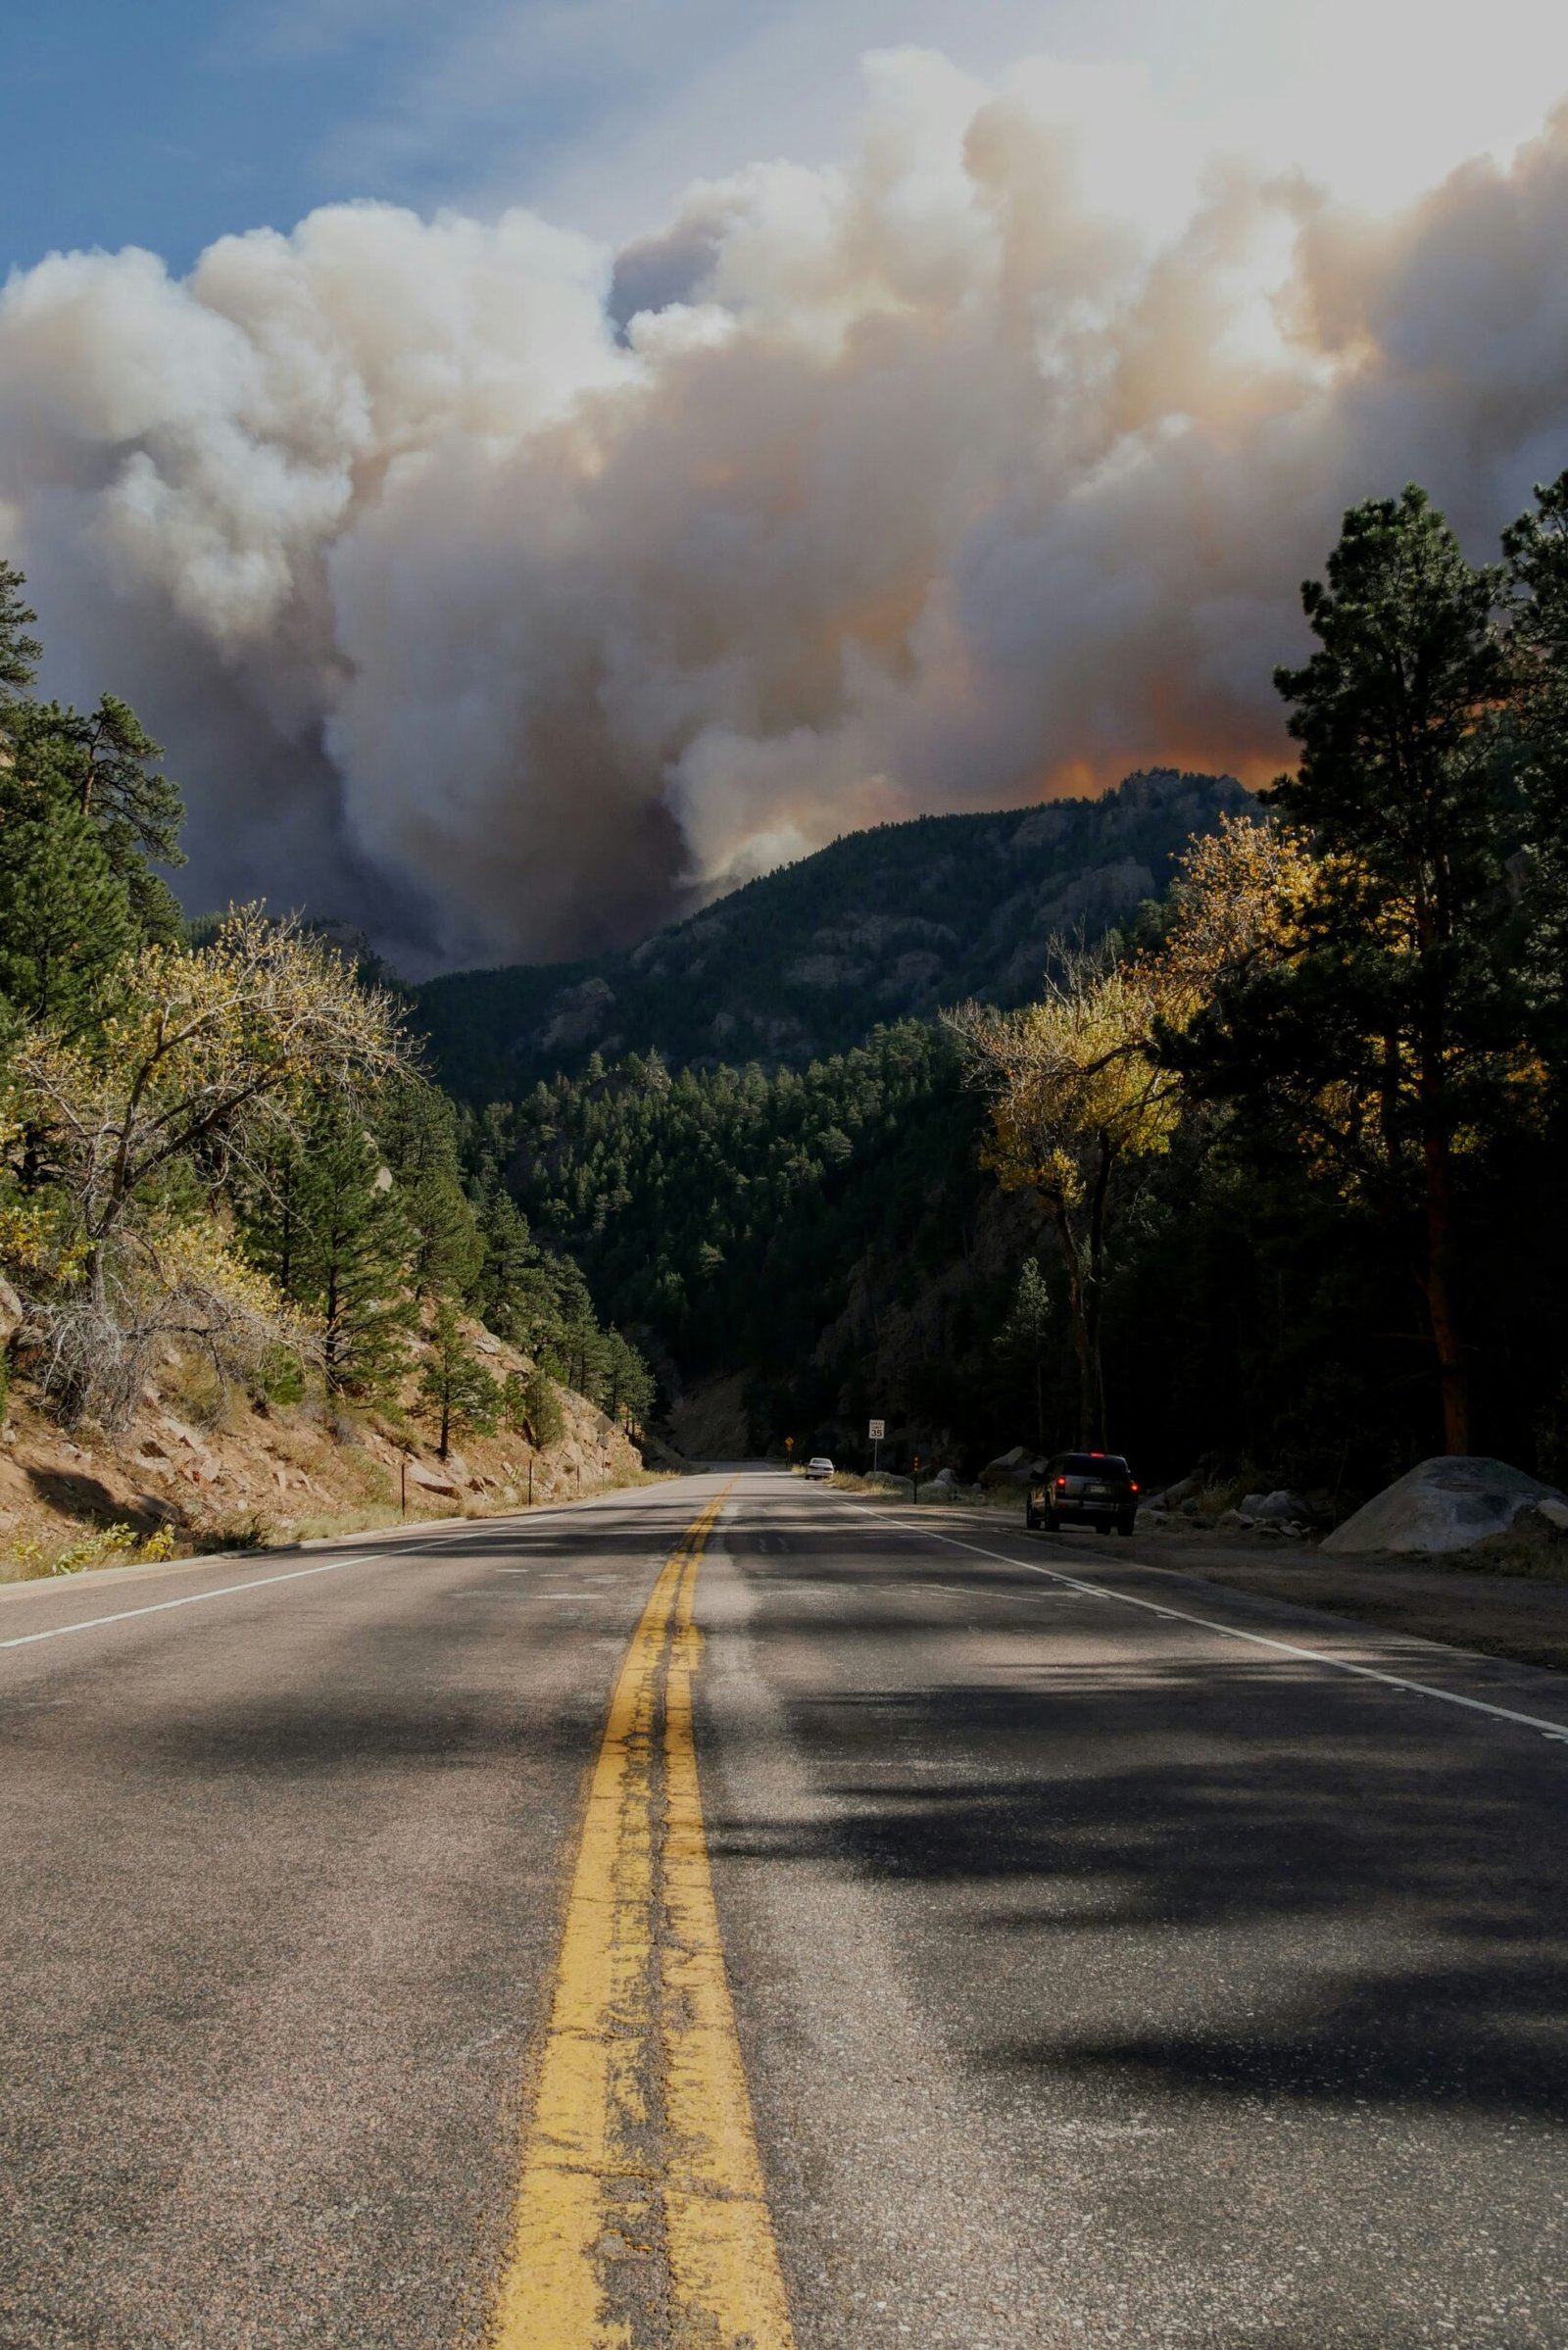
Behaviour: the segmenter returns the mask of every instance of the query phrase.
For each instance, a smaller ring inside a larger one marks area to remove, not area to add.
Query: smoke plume
[[[1086,198],[1072,132],[1021,76],[986,89],[927,54],[875,61],[860,149],[843,171],[770,165],[691,190],[676,220],[615,256],[519,211],[490,222],[352,205],[215,244],[181,281],[144,251],[60,255],[13,277],[0,300],[0,550],[24,566],[52,647],[52,687],[123,692],[166,742],[191,801],[192,904],[253,894],[360,921],[406,966],[564,955],[629,938],[725,885],[870,820],[1097,789],[1144,762],[1271,773],[1287,750],[1270,669],[1300,651],[1298,582],[1320,564],[1348,502],[1423,480],[1477,553],[1568,459],[1568,114],[1504,168],[1473,164],[1393,220],[1353,219],[1303,180],[1216,168],[1155,244]]]

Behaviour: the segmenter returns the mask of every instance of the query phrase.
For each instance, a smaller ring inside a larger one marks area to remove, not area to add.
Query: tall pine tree
[[[326,1383],[333,1393],[370,1400],[394,1389],[407,1367],[416,1309],[407,1283],[416,1240],[396,1184],[355,1103],[323,1096],[299,1133],[282,1135],[269,1164],[257,1172],[245,1191],[243,1226],[248,1252],[274,1280],[285,1297],[318,1318]]]

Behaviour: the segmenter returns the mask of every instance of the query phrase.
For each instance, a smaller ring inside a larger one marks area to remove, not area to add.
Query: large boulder
[[[459,1483],[449,1468],[440,1465],[428,1466],[411,1457],[407,1463],[406,1472],[408,1483],[425,1491],[448,1496],[457,1496],[460,1491]]]
[[[987,1464],[980,1474],[982,1484],[987,1486],[999,1484],[1029,1484],[1043,1474],[1045,1463],[1029,1454],[1024,1446],[1016,1445]]]
[[[1458,1551],[1508,1531],[1520,1510],[1568,1499],[1554,1489],[1501,1461],[1484,1456],[1437,1456],[1418,1464],[1334,1530],[1320,1546],[1327,1552],[1441,1553]]]

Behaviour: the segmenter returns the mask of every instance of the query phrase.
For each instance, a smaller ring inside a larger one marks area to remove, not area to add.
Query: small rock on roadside
[[[1305,1523],[1311,1514],[1307,1503],[1298,1495],[1287,1489],[1277,1489],[1269,1492],[1245,1495],[1239,1505],[1241,1512],[1260,1522],[1289,1523]]]

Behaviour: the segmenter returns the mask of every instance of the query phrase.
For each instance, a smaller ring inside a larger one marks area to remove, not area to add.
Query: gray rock
[[[0,1277],[0,1345],[7,1344],[25,1319],[25,1310],[22,1298],[9,1283]]]
[[[1558,1532],[1568,1533],[1568,1502],[1558,1498],[1553,1494],[1548,1493],[1535,1504],[1536,1512]]]
[[[460,1492],[456,1479],[438,1469],[429,1467],[410,1458],[407,1467],[407,1477],[410,1484],[430,1492],[454,1496]]]
[[[1006,1483],[1026,1484],[1041,1473],[1042,1464],[1033,1459],[1022,1445],[1016,1445],[987,1464],[981,1472],[982,1484]]]
[[[1281,1524],[1306,1521],[1311,1516],[1307,1504],[1297,1494],[1283,1488],[1266,1493],[1245,1495],[1239,1505],[1242,1512],[1259,1521]]]
[[[1568,1497],[1509,1464],[1485,1456],[1436,1456],[1417,1465],[1333,1531],[1321,1545],[1326,1552],[1442,1553],[1462,1550],[1509,1529],[1520,1510],[1549,1499],[1568,1507]]]

